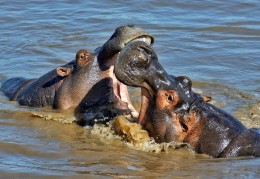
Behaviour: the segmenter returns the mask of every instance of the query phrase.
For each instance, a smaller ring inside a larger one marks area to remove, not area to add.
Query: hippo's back
[[[16,100],[17,94],[24,85],[28,83],[27,82],[31,81],[27,79],[22,77],[16,77],[12,78],[2,81],[1,91],[11,100]]]
[[[246,130],[236,138],[235,139],[235,140],[231,142],[225,150],[224,150],[220,156],[221,157],[225,157],[244,156],[251,156],[260,157],[260,129],[255,128],[251,128]]]

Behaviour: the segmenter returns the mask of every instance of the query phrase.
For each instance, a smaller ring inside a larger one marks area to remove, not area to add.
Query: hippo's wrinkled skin
[[[206,102],[202,96],[193,92],[191,88],[192,84],[191,80],[187,77],[182,76],[178,77],[168,75],[159,63],[156,55],[149,45],[143,42],[131,42],[122,50],[115,63],[115,76],[122,82],[131,86],[141,87],[142,93],[142,103],[141,110],[138,121],[150,134],[158,142],[168,142],[173,141],[187,144],[198,153],[202,153],[207,154],[213,157],[255,156],[260,156],[260,134],[259,129],[248,129],[238,120],[229,114],[218,108]]]
[[[37,79],[31,79],[29,80],[21,77],[13,78],[5,80],[2,84],[1,90],[10,100],[15,101],[22,105],[33,107],[38,107],[51,106],[56,109],[62,109],[75,108],[75,113],[78,119],[78,122],[83,125],[91,125],[100,122],[105,122],[121,112],[126,113],[130,113],[134,116],[138,115],[131,103],[128,94],[127,87],[116,79],[113,72],[115,59],[124,46],[131,41],[138,40],[145,41],[150,44],[153,43],[153,37],[145,32],[141,28],[131,25],[123,26],[117,28],[109,40],[101,47],[91,54],[86,50],[79,50],[76,56],[76,59],[63,66],[61,66],[51,71]]]

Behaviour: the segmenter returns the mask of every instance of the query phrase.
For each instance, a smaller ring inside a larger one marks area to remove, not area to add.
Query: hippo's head
[[[87,124],[90,125],[97,122],[92,121],[98,119],[102,123],[109,120],[114,117],[122,110],[135,117],[138,115],[131,102],[128,93],[127,86],[118,81],[114,74],[114,63],[117,56],[124,47],[129,43],[133,41],[144,41],[151,45],[154,41],[152,36],[145,32],[141,28],[131,25],[127,26],[122,26],[117,28],[112,36],[101,48],[97,49],[93,54],[85,50],[81,50],[77,52],[75,60],[70,63],[74,67],[71,71],[64,67],[60,67],[56,70],[60,76],[67,76],[57,92],[56,98],[58,102],[54,106],[55,108],[66,109],[72,106],[72,105],[77,106],[76,113],[81,115],[77,115],[80,121],[79,123],[83,125]],[[104,122],[103,119],[107,119]]]
[[[200,95],[192,91],[192,82],[188,77],[182,76],[176,77],[167,73],[160,64],[156,54],[150,45],[144,42],[131,42],[120,53],[115,63],[115,76],[123,83],[130,86],[141,87],[141,108],[138,121],[150,134],[158,142],[167,142],[174,141],[179,142],[184,141],[184,139],[187,135],[193,124],[191,121],[196,121],[196,117],[191,118],[190,111],[194,106],[197,110],[197,104],[204,103],[211,98],[204,98]]]
[[[115,63],[115,75],[120,81],[130,86],[141,87],[141,91],[142,97],[140,114],[138,120],[138,122],[146,128],[157,141],[162,142],[167,142],[173,140],[177,137],[173,137],[180,131],[188,127],[183,125],[180,121],[175,121],[178,119],[173,115],[179,114],[184,115],[188,112],[191,105],[195,100],[203,100],[200,96],[191,90],[191,80],[187,77],[183,76],[177,77],[170,75],[165,71],[158,61],[157,55],[151,47],[151,46],[144,42],[131,42],[122,50]],[[174,127],[171,123],[175,123]]]
[[[192,91],[192,82],[188,77],[182,76],[177,77],[167,74],[159,63],[156,55],[152,48],[146,42],[131,42],[120,53],[115,63],[115,75],[120,81],[130,86],[141,87],[141,91],[142,97],[140,114],[137,121],[144,127],[157,142],[168,142],[172,141],[186,143],[197,152],[209,154],[214,157],[225,156],[226,154],[224,150],[230,143],[246,129],[237,119],[207,102],[212,98],[204,97]]]

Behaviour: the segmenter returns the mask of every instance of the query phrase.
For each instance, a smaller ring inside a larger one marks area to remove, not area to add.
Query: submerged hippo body
[[[113,72],[114,66],[114,61],[118,54],[127,43],[134,40],[142,40],[148,43],[153,43],[153,37],[145,32],[141,28],[131,25],[123,26],[117,28],[114,33],[108,41],[94,53],[90,53],[86,50],[79,50],[76,56],[76,59],[70,62],[65,65],[51,71],[37,79],[30,79],[30,80],[19,77],[8,79],[2,82],[1,90],[10,100],[17,101],[19,104],[32,107],[39,107],[50,106],[56,109],[62,109],[75,108],[75,113],[78,119],[78,122],[83,125],[88,124],[92,124],[96,122],[105,122],[116,116],[115,115],[119,112],[126,112],[136,116],[136,112],[131,103],[128,95],[127,88],[124,84],[119,83],[115,77]]]
[[[130,86],[141,87],[142,98],[140,114],[138,121],[150,134],[157,142],[169,142],[173,141],[186,144],[198,153],[202,153],[207,154],[213,157],[255,156],[260,156],[260,134],[259,129],[248,129],[238,120],[224,111],[208,103],[207,99],[196,93],[191,90],[192,82],[188,77],[181,76],[179,77],[168,75],[159,63],[155,53],[148,44],[141,42],[131,42],[122,50],[115,63],[115,74],[120,81]]]
[[[26,79],[22,77],[17,77],[8,79],[2,82],[1,91],[12,101],[17,101],[21,105],[33,107],[37,107],[52,106],[54,102],[54,98],[56,91],[60,86],[63,81],[65,76],[66,76],[65,71],[69,74],[73,69],[73,65],[69,64],[71,65],[65,65],[49,72],[37,79]],[[65,74],[58,74],[58,69],[63,69],[64,73]]]

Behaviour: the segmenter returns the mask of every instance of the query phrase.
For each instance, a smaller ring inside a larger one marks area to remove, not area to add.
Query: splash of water
[[[163,143],[156,143],[154,139],[150,137],[147,131],[142,129],[141,125],[128,121],[125,116],[120,116],[115,119],[115,120],[111,122],[106,125],[99,125],[101,124],[96,125],[91,129],[91,133],[100,136],[101,138],[105,138],[109,140],[118,139],[119,139],[124,142],[127,146],[136,150],[140,150],[148,152],[153,152],[158,153],[163,151],[167,152],[170,147],[174,148],[178,148],[182,146],[184,144],[175,143],[177,142]]]

